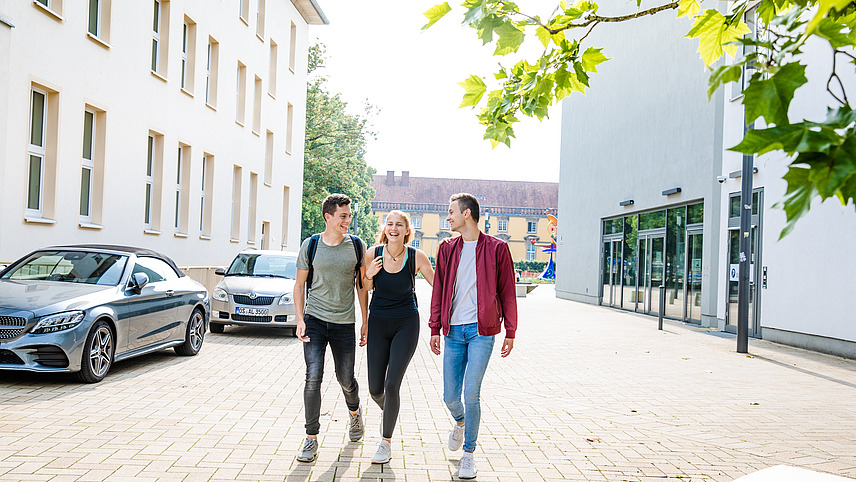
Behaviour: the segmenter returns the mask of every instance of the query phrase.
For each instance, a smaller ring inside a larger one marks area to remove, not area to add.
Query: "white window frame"
[[[148,134],[148,147],[146,171],[145,181],[146,185],[146,193],[144,201],[144,227],[151,230],[154,204],[154,172],[156,140],[154,135]]]
[[[89,8],[88,15],[87,31],[92,35],[96,37],[101,37],[102,29],[102,22],[101,15],[102,4],[101,0],[88,0],[88,4]],[[95,32],[90,31],[91,21],[92,7],[93,1],[95,4]]]
[[[85,109],[84,114],[84,125],[83,148],[81,166],[81,188],[80,199],[81,209],[84,201],[83,182],[85,172],[88,171],[89,182],[88,187],[89,189],[86,198],[86,213],[79,212],[79,218],[81,222],[87,223],[91,223],[92,217],[92,204],[95,170],[96,143],[97,129],[97,113],[91,109]],[[85,134],[87,127],[87,114],[91,115],[91,120],[89,146],[89,158],[86,157],[86,138]]]
[[[200,203],[200,218],[199,229],[200,235],[205,235],[205,218],[206,212],[205,208],[206,192],[206,185],[208,173],[208,167],[209,157],[207,154],[203,154],[201,170],[201,180]]]
[[[180,86],[183,89],[187,90],[187,73],[188,51],[188,37],[190,28],[187,21],[185,20],[182,25],[182,40]]]
[[[536,246],[530,242],[526,242],[526,260],[529,261],[535,261],[537,254],[536,250]]]
[[[537,221],[527,221],[527,234],[533,234],[537,233]]]
[[[44,188],[47,134],[47,124],[49,96],[47,92],[39,88],[31,87],[30,115],[30,134],[28,142],[27,173],[27,188],[26,215],[30,217],[42,218],[44,202]],[[43,96],[42,111],[42,122],[40,128],[41,145],[32,144],[33,134],[33,116],[34,112],[33,108],[34,92]],[[38,179],[36,189],[38,190],[37,201],[37,205],[34,209],[30,205],[31,192],[33,187],[30,183],[32,179],[31,167],[32,157],[38,157],[40,162]]]
[[[417,249],[421,249],[421,240],[419,239],[413,239],[411,243],[412,247],[416,248]]]
[[[175,222],[174,227],[176,232],[180,232],[182,224],[181,213],[182,187],[182,183],[184,164],[184,145],[178,145],[177,164],[177,178],[175,190]]]
[[[440,229],[443,230],[448,230],[450,229],[450,225],[449,221],[445,219],[441,219],[440,224]]]
[[[413,217],[412,220],[413,228],[416,229],[421,229],[422,223],[422,218],[420,217]]]
[[[210,105],[211,83],[211,59],[213,46],[209,38],[207,49],[206,77],[205,94],[205,102]]]
[[[154,9],[153,16],[153,33],[152,60],[151,68],[152,72],[159,73],[159,68],[160,60],[159,56],[160,42],[160,32],[162,21],[162,6],[160,0],[153,0]]]
[[[504,219],[501,219],[497,221],[497,226],[498,232],[507,232],[508,230],[508,220]]]

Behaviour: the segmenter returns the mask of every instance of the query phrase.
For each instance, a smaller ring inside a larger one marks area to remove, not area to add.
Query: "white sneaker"
[[[372,464],[384,464],[389,462],[391,458],[391,446],[390,441],[382,440],[379,442],[377,450],[371,461]]]
[[[455,451],[461,448],[463,443],[464,435],[464,425],[455,422],[453,428],[450,432],[448,440],[448,446],[450,450]]]
[[[460,466],[458,476],[461,479],[472,479],[476,477],[477,471],[472,453],[466,452],[465,451],[460,461]]]

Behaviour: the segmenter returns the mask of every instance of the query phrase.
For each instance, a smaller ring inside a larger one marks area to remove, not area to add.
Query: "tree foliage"
[[[307,87],[306,132],[304,158],[304,182],[303,187],[301,240],[324,230],[325,225],[321,210],[321,205],[325,197],[331,193],[344,193],[359,204],[355,212],[359,226],[357,234],[371,245],[378,231],[378,217],[372,214],[371,205],[375,192],[371,185],[375,169],[367,165],[364,159],[367,138],[374,135],[368,128],[368,120],[374,108],[366,103],[362,116],[347,112],[347,104],[338,93],[332,93],[327,90],[325,77],[318,74],[327,59],[324,44],[316,44],[309,48],[308,72],[310,77]]]
[[[516,52],[525,41],[540,42],[545,50],[534,60],[521,60],[509,67],[500,66],[494,75],[498,87],[489,89],[482,76],[473,75],[459,84],[466,90],[461,107],[479,107],[478,120],[485,128],[484,138],[496,145],[510,145],[518,115],[540,118],[547,117],[548,108],[574,92],[584,93],[599,64],[608,60],[601,47],[585,45],[587,36],[601,23],[626,21],[675,9],[678,17],[690,17],[693,23],[686,37],[699,40],[699,56],[710,70],[708,97],[724,84],[738,81],[747,76],[742,98],[748,130],[744,140],[729,150],[755,156],[779,149],[790,156],[786,197],[776,206],[784,209],[788,220],[781,237],[789,233],[799,218],[807,213],[814,198],[838,198],[842,205],[856,204],[856,117],[844,86],[853,82],[856,72],[856,0],[734,0],[726,15],[714,8],[702,10],[700,0],[678,0],[643,9],[641,0],[636,0],[637,12],[625,16],[603,16],[595,0],[579,0],[572,5],[562,0],[548,19],[522,12],[516,3],[504,0],[464,0],[463,24],[473,28],[484,44],[495,43],[494,56]],[[809,38],[828,43],[831,65],[826,85],[830,105],[826,120],[815,122],[803,120],[791,124],[789,109],[798,89],[807,83],[806,66],[810,60],[803,50]],[[453,9],[446,2],[426,11],[427,29]],[[748,14],[757,21],[757,34],[753,33],[744,21]],[[703,0],[715,7],[715,0]]]

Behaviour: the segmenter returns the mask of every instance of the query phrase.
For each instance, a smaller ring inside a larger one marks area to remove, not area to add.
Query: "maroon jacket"
[[[476,248],[476,279],[478,319],[478,330],[480,335],[491,336],[499,333],[504,322],[507,338],[515,338],[517,323],[517,314],[515,276],[513,264],[508,246],[504,241],[480,232]],[[442,327],[443,335],[448,335],[454,289],[457,271],[463,244],[462,237],[458,236],[449,241],[441,243],[438,249],[429,323],[432,335],[439,335]]]

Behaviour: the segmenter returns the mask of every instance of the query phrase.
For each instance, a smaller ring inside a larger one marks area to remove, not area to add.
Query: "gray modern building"
[[[675,20],[674,13],[665,13],[617,25],[599,25],[589,38],[613,60],[600,65],[585,96],[575,95],[563,102],[559,207],[557,296],[656,316],[660,308],[658,286],[666,285],[665,315],[670,319],[736,333],[739,214],[742,155],[726,150],[742,139],[744,118],[739,86],[731,85],[717,91],[709,101],[706,95],[708,74],[697,54],[698,41],[683,38],[690,27],[689,19]],[[849,280],[856,269],[852,238],[856,237],[856,211],[833,200],[813,205],[810,214],[782,241],[777,240],[785,224],[785,212],[772,206],[784,196],[786,185],[782,178],[790,161],[779,151],[754,159],[751,255],[750,336],[856,358],[856,317],[848,302],[856,292]],[[820,45],[808,45],[809,52],[816,51],[808,70],[809,84],[800,90],[791,112],[809,119],[822,119],[832,100],[824,91],[827,54]],[[634,5],[623,4],[608,13],[617,15]],[[844,81],[856,88],[853,76]]]

